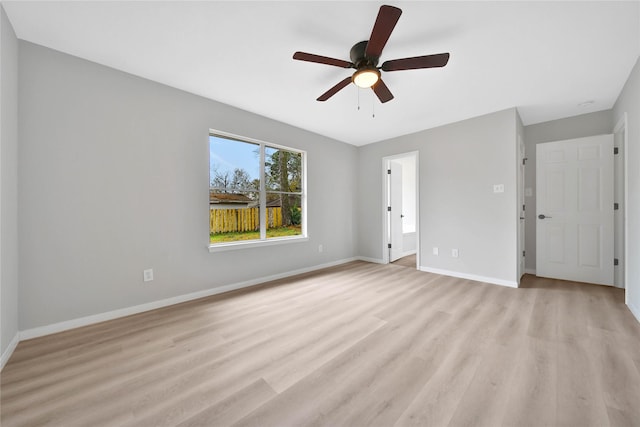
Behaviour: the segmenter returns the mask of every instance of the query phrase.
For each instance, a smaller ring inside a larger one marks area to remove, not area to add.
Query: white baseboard
[[[640,322],[640,309],[629,302],[627,305],[630,310],[638,322]]]
[[[20,332],[16,333],[14,337],[3,354],[1,355],[0,360],[0,371],[2,370],[9,359],[15,350],[20,340]]]
[[[427,267],[420,266],[419,270],[436,274],[461,278],[481,282],[499,285],[508,287],[517,288],[519,284],[515,281],[509,281],[501,279],[481,276],[470,274],[438,269]]]
[[[19,340],[25,340],[39,337],[118,318],[152,310],[189,301],[214,295],[260,284],[292,276],[339,265],[357,260],[354,258],[349,258],[328,263],[264,277],[196,292],[125,308],[102,313],[21,331],[19,335]]]
[[[525,269],[525,274],[527,274],[536,275],[536,269]]]
[[[358,256],[354,258],[357,260],[373,263],[380,264],[385,264],[384,260],[380,259],[371,258],[367,257]]]

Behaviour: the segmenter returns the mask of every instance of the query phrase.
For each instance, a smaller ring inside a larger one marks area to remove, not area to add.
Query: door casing
[[[419,164],[419,151],[408,152],[384,157],[382,160],[382,169],[381,173],[382,179],[382,204],[381,208],[382,212],[382,258],[381,260],[383,264],[389,264],[388,236],[389,236],[388,213],[388,209],[389,192],[387,174],[390,161],[410,157],[414,158],[415,166],[415,190],[416,210],[415,214],[416,222],[416,270],[420,267],[421,240],[420,235],[420,212],[419,183],[420,179]]]

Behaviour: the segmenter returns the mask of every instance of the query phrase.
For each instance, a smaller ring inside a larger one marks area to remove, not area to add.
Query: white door
[[[539,144],[536,147],[536,184],[537,190],[536,235],[537,259],[536,272],[538,276],[591,283],[612,285],[614,268],[613,211],[613,134]]]
[[[390,242],[389,261],[392,262],[402,257],[403,252],[402,205],[402,166],[399,162],[391,161],[389,170],[391,171],[389,176],[390,182],[390,212],[389,210]]]

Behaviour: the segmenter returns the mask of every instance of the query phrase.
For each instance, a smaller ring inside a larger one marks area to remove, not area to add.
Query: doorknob
[[[545,214],[542,214],[538,215],[539,220],[540,219],[551,218],[553,217],[547,216],[543,215]]]

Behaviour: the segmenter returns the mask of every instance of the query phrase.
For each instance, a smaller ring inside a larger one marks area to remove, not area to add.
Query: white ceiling
[[[362,145],[516,106],[525,125],[612,108],[640,52],[640,5],[639,1],[503,2],[388,2],[404,10],[380,60],[449,52],[452,58],[444,68],[383,73],[383,78],[396,99],[381,105],[370,90],[359,90],[352,84],[323,104],[314,99],[351,73],[347,69],[291,60],[297,50],[348,60],[352,44],[368,39],[381,2],[240,1],[160,2],[58,2],[2,1],[19,38],[77,56],[352,144]],[[586,100],[594,103],[580,107]]]

